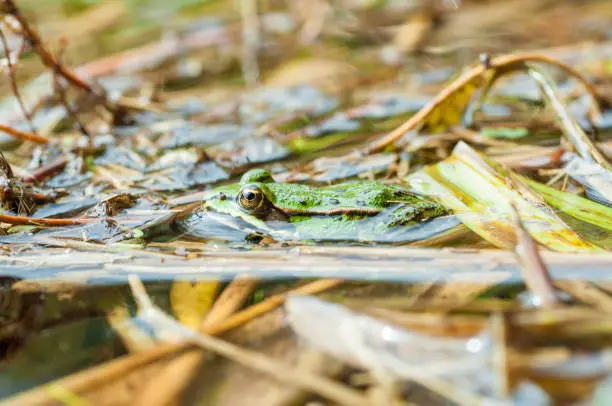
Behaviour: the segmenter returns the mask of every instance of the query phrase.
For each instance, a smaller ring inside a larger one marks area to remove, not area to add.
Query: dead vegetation
[[[533,2],[520,0],[447,2],[273,1],[207,1],[157,5],[153,2],[111,1],[86,5],[68,0],[52,5],[0,0],[5,99],[0,102],[0,231],[0,405],[148,405],[191,404],[222,405],[604,405],[610,403],[611,294],[612,190],[609,97],[612,51],[607,25],[612,9],[606,1]],[[194,242],[176,230],[197,208],[205,190],[237,180],[248,168],[270,168],[276,181],[323,185],[347,180],[380,179],[437,199],[461,221],[453,232],[410,244],[314,244],[310,241],[278,241],[268,234],[237,242],[222,234]],[[86,48],[108,49],[107,55],[89,55]],[[48,17],[61,14],[62,25]]]

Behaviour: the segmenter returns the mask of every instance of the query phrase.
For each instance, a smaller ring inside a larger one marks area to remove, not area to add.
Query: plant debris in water
[[[380,2],[372,1],[159,1],[0,0],[0,43],[4,76],[0,109],[0,405],[65,405],[269,404],[340,405],[612,405],[612,340],[607,321],[612,304],[609,269],[612,265],[612,143],[610,137],[612,43],[608,40],[612,6],[604,0],[547,2],[547,7],[525,0]]]

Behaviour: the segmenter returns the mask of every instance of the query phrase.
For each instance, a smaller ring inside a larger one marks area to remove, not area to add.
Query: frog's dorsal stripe
[[[338,208],[322,210],[305,209],[287,208],[276,208],[282,211],[286,214],[290,216],[303,215],[313,216],[336,215],[341,215],[345,214],[350,215],[358,215],[369,216],[379,214],[381,211],[381,209],[375,208],[346,208],[340,207]]]

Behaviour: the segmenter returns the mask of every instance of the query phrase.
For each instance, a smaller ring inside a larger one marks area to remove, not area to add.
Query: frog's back
[[[278,207],[288,211],[298,213],[302,212],[323,213],[350,211],[376,214],[391,205],[400,203],[415,204],[421,204],[427,201],[398,186],[393,186],[374,181],[361,181],[322,187],[317,187],[295,184],[266,184],[274,196],[274,204]]]

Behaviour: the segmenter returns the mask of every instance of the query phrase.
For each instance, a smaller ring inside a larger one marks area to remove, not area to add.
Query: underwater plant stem
[[[80,394],[100,387],[122,378],[140,368],[162,360],[166,358],[172,359],[179,353],[193,349],[193,344],[188,343],[161,345],[150,350],[125,356],[54,381],[50,384],[59,385],[67,390]],[[210,335],[215,335],[223,333],[239,326],[283,304],[289,294],[315,294],[324,292],[340,285],[344,281],[340,279],[319,279],[286,293],[272,296],[255,305],[235,314],[223,322],[204,332]],[[43,405],[55,404],[56,400],[42,387],[38,387],[0,402],[0,406]]]
[[[182,392],[186,389],[199,369],[205,361],[205,351],[189,351],[172,360],[141,389],[136,397],[136,405],[157,406],[165,406],[174,399],[178,398]],[[204,319],[199,330],[205,332],[214,329],[215,325],[225,320],[240,309],[257,286],[258,281],[254,279],[236,278],[221,293]]]
[[[263,372],[277,381],[308,390],[341,405],[351,406],[368,405],[368,400],[362,393],[343,384],[300,368],[292,369],[268,356],[252,350],[246,349],[224,340],[205,334],[199,334],[187,328],[185,338],[205,350],[215,353],[255,371]],[[149,314],[158,314],[157,319],[160,326],[168,328],[185,328],[180,323],[168,316],[152,304],[140,279],[135,275],[129,275],[129,283],[139,308],[139,312],[145,312]],[[137,397],[139,404],[152,404],[144,402],[142,398]]]
[[[512,206],[512,218],[517,240],[515,251],[518,261],[521,265],[523,277],[528,288],[539,300],[542,307],[547,308],[557,307],[561,304],[555,290],[552,280],[544,263],[539,253],[536,242],[521,222],[518,210],[514,204]]]

